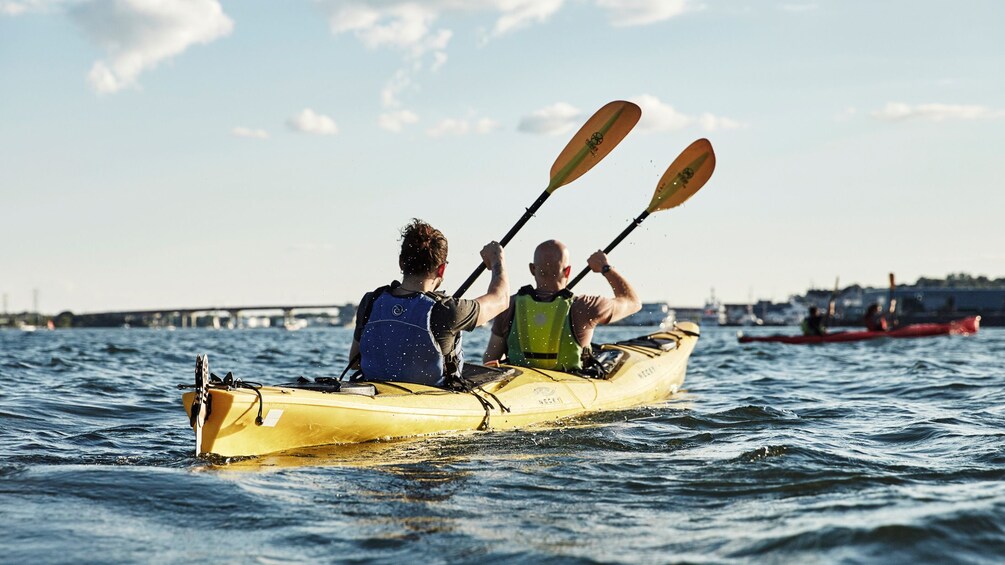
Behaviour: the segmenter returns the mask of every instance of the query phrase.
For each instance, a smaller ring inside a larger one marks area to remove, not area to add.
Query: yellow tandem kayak
[[[253,456],[304,447],[486,429],[511,429],[597,411],[621,409],[663,401],[673,395],[683,385],[688,359],[699,337],[698,325],[681,321],[671,331],[660,332],[625,341],[603,345],[597,357],[604,368],[597,367],[594,375],[583,375],[502,365],[499,369],[475,365],[465,366],[465,390],[452,390],[410,383],[386,382],[346,382],[324,379],[272,386],[261,386],[228,378],[209,378],[208,364],[203,357],[197,364],[197,387],[183,394],[183,402],[196,432],[197,453],[224,456]]]

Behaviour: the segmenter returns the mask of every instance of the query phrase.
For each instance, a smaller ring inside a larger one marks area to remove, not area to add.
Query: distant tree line
[[[914,285],[918,287],[937,288],[972,288],[995,289],[1005,288],[1005,278],[991,279],[983,275],[975,276],[965,273],[958,273],[954,274],[950,274],[944,279],[920,277]]]

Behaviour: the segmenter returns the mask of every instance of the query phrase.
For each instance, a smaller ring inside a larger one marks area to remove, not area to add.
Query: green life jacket
[[[582,369],[582,348],[576,340],[572,331],[570,312],[573,301],[572,293],[564,289],[548,301],[535,300],[534,288],[525,285],[514,298],[514,313],[510,330],[507,340],[508,350],[507,354],[509,363],[520,366],[567,371]]]

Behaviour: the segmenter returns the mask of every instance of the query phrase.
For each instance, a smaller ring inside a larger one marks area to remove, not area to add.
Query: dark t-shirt
[[[430,313],[430,323],[431,329],[444,356],[452,352],[461,331],[471,331],[475,328],[480,312],[480,304],[474,300],[447,297],[440,293],[426,293],[437,301]],[[374,292],[368,292],[363,297],[357,310],[357,316],[354,334],[354,340],[359,342],[374,298]],[[397,281],[393,281],[390,292],[395,296],[414,296],[418,293],[403,291],[397,288],[401,284]]]

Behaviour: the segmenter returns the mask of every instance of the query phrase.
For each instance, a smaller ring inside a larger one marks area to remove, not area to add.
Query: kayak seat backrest
[[[465,363],[462,370],[462,379],[474,386],[480,386],[505,379],[518,374],[519,370],[509,367],[493,367],[472,363]]]

